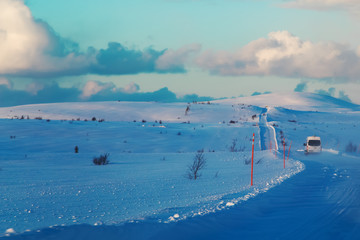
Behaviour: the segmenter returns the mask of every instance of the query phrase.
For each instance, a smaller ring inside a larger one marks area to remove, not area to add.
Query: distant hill
[[[247,97],[243,97],[206,102],[186,103],[133,102],[88,102],[58,103],[27,105],[0,108],[0,118],[26,118],[29,116],[30,119],[39,118],[46,119],[63,120],[82,119],[80,120],[103,119],[107,121],[152,121],[161,120],[169,122],[182,122],[186,121],[197,122],[211,122],[215,123],[219,122],[242,119],[248,121],[249,116],[260,113],[262,108],[267,107],[279,107],[303,111],[322,111],[327,112],[338,111],[356,111],[360,110],[360,106],[352,103],[328,96],[310,93],[293,93],[288,94],[276,93]],[[185,111],[189,105],[189,111]]]

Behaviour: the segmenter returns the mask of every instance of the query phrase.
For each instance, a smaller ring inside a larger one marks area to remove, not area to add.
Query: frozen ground
[[[183,239],[196,237],[202,239],[235,238],[252,236],[258,239],[305,239],[329,239],[336,234],[341,239],[356,239],[360,225],[359,188],[360,183],[359,174],[360,170],[359,107],[339,100],[310,94],[298,94],[294,96],[271,95],[216,101],[209,104],[190,104],[186,114],[187,104],[133,103],[114,102],[110,103],[52,104],[0,108],[1,123],[0,190],[3,194],[0,198],[0,232],[15,239],[146,239]],[[187,167],[198,149],[204,149],[207,164],[200,179],[194,182],[185,177]],[[307,136],[316,134],[322,137],[324,150],[322,154],[304,156],[302,144]],[[250,163],[251,135],[256,133],[254,176],[254,186],[250,187]],[[92,157],[109,151],[111,164],[98,167],[91,164]],[[284,138],[287,150],[291,142],[291,154],[284,171],[281,149]],[[238,152],[230,152],[230,147],[235,139]],[[273,150],[278,142],[280,152],[275,155]],[[106,122],[89,121],[93,116]],[[73,153],[75,144],[79,146],[79,154]],[[305,169],[291,180],[282,181]],[[34,120],[35,116],[44,120]]]

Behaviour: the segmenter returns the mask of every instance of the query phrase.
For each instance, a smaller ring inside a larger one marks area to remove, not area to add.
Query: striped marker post
[[[289,158],[291,147],[292,142],[291,140],[288,152],[287,160],[288,162]]]
[[[253,169],[254,155],[254,139],[255,135],[253,132],[252,147],[252,155],[251,170],[251,186],[253,186]]]
[[[283,153],[284,157],[284,170],[285,168],[285,150],[286,152],[285,145],[285,138],[283,139],[283,143],[284,155]]]

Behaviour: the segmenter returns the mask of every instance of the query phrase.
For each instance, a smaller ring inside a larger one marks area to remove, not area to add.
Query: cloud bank
[[[329,90],[318,89],[314,91],[315,93],[323,95],[328,96],[334,97],[348,102],[352,103],[351,99],[350,98],[345,92],[346,91],[340,90],[339,89],[338,94],[336,94],[336,90],[337,91],[334,87],[331,87],[327,89]],[[307,83],[305,82],[301,82],[295,87],[294,92],[307,92]]]
[[[0,0],[0,75],[7,76],[44,77],[53,77],[90,74],[107,75],[133,74],[154,72],[165,73],[172,73],[185,72],[184,63],[192,52],[198,51],[198,46],[184,46],[178,50],[166,49],[158,51],[150,47],[144,50],[130,49],[117,42],[109,42],[107,49],[96,49],[90,46],[86,52],[80,52],[78,44],[68,39],[65,39],[60,36],[46,23],[40,20],[35,20],[32,15],[29,9],[22,0]]]
[[[360,58],[357,51],[351,50],[348,46],[330,42],[323,42],[315,43],[308,41],[304,41],[286,31],[270,32],[267,38],[262,38],[251,42],[239,50],[231,52],[221,51],[205,51],[196,60],[197,65],[203,69],[209,71],[213,74],[222,75],[256,75],[263,76],[270,75],[286,77],[301,77],[330,80],[336,82],[359,81],[360,73]]]
[[[349,97],[345,92],[346,91],[339,90],[337,96],[336,95],[336,89],[334,87],[330,87],[328,90],[318,89],[320,90],[315,90],[315,94],[316,93],[323,95],[334,97],[336,97],[342,100],[352,103],[351,99]]]
[[[145,101],[168,102],[182,102],[203,101],[214,100],[210,97],[203,97],[193,94],[182,96],[178,96],[167,88],[162,88],[153,92],[140,92],[140,86],[134,83],[131,83],[122,88],[118,88],[112,83],[104,83],[96,81],[89,81],[81,88],[66,88],[60,87],[56,82],[46,83],[34,82],[29,84],[24,90],[17,90],[12,88],[12,83],[4,78],[0,78],[0,107],[14,106],[18,105],[46,103],[65,102],[99,101]]]

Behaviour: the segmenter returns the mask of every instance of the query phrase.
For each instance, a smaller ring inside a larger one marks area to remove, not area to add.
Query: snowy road
[[[160,224],[149,221],[128,224],[121,226],[96,226],[83,225],[46,229],[39,232],[28,233],[12,237],[11,239],[138,239],[267,239],[359,239],[360,233],[360,158],[336,155],[325,152],[319,155],[305,156],[300,151],[295,157],[302,159],[306,165],[306,170],[256,198],[250,200],[227,210],[170,224]]]
[[[269,109],[270,108],[264,108],[260,115],[259,116],[259,124],[260,136],[260,140],[261,150],[265,150],[272,149],[278,150],[278,144],[276,138],[276,133],[274,127],[267,121],[267,117]]]

